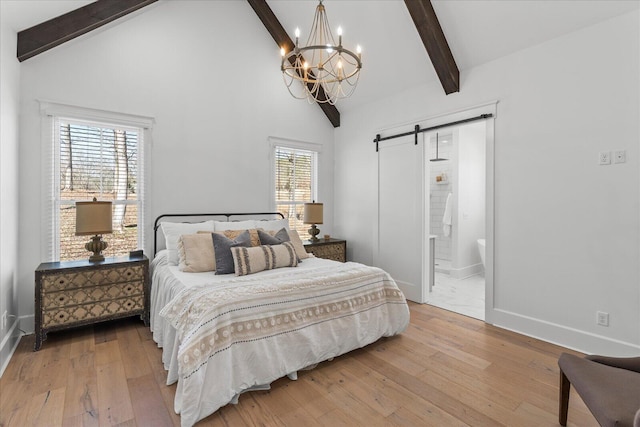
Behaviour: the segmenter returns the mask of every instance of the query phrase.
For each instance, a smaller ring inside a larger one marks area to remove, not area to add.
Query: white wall
[[[18,296],[16,290],[17,273],[18,225],[18,133],[20,69],[15,53],[17,37],[15,31],[7,21],[3,2],[0,2],[0,55],[0,112],[1,116],[0,123],[0,316],[6,311],[8,315],[18,316]],[[17,317],[8,317],[6,328],[0,328],[0,376],[17,342]]]
[[[280,62],[279,50],[247,2],[229,1],[181,1],[156,3],[143,9],[121,23],[114,23],[24,62],[22,66],[21,87],[22,109],[20,147],[20,262],[19,266],[20,312],[25,317],[33,314],[33,271],[40,262],[41,218],[45,213],[41,210],[42,177],[40,172],[41,132],[37,99],[42,99],[111,111],[155,117],[152,133],[150,187],[146,197],[149,203],[146,231],[151,232],[150,225],[157,215],[164,213],[191,212],[265,211],[271,208],[269,135],[323,144],[319,161],[319,199],[325,203],[324,233],[333,235],[333,128],[318,106],[294,99],[287,92],[279,72]]]
[[[349,239],[350,257],[357,261],[372,263],[374,220],[366,221],[375,208],[376,154],[372,141],[378,131],[404,122],[432,117],[499,99],[495,131],[495,269],[493,299],[488,301],[491,319],[498,325],[589,352],[636,353],[640,347],[640,273],[638,269],[640,233],[639,119],[640,113],[640,13],[636,11],[462,72],[460,93],[445,96],[437,81],[351,111],[343,111],[342,126],[336,130],[335,234]],[[627,163],[602,167],[597,164],[598,151],[626,149]],[[610,313],[610,327],[596,326],[596,310]]]

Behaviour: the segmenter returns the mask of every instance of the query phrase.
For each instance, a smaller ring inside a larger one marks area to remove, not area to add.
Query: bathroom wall
[[[447,196],[452,190],[452,159],[447,161],[429,162],[427,166],[430,168],[429,178],[430,200],[430,233],[437,236],[435,243],[435,259],[451,261],[451,236],[444,236],[443,229],[443,218]],[[452,141],[452,133],[444,135],[439,135],[440,142],[438,151],[441,158],[451,159],[453,142]],[[434,133],[431,138],[429,151],[427,160],[436,157],[436,134]],[[437,182],[437,177],[444,173],[446,177],[446,181]]]

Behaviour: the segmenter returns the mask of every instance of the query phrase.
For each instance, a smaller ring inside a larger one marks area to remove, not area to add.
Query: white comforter
[[[163,349],[163,361],[168,372],[168,383],[178,382],[175,403],[175,411],[181,414],[181,426],[190,426],[231,401],[241,392],[257,385],[267,384],[283,376],[374,342],[381,337],[398,334],[408,326],[409,311],[404,297],[388,274],[379,269],[356,263],[340,263],[314,258],[307,259],[296,268],[284,268],[241,277],[231,275],[217,276],[212,273],[180,273],[175,266],[168,266],[161,255],[152,262],[153,274],[151,325],[154,338]]]

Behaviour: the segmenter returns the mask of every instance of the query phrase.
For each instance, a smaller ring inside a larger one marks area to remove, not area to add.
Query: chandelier
[[[344,48],[342,44],[342,28],[337,28],[338,42],[337,46],[330,29],[323,1],[321,0],[316,8],[313,22],[306,45],[302,48],[299,44],[300,31],[297,27],[295,33],[296,41],[293,49],[287,54],[284,47],[281,48],[282,61],[281,65],[284,81],[291,95],[298,99],[306,99],[310,102],[327,103],[334,105],[338,99],[350,96],[357,85],[362,64],[361,59],[361,47],[357,46],[357,54]]]

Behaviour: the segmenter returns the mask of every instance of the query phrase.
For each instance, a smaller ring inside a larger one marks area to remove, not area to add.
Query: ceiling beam
[[[19,32],[17,36],[17,58],[21,62],[55,47],[137,10],[158,0],[100,0]]]
[[[459,92],[459,71],[444,34],[430,0],[404,0],[407,8],[412,18],[446,94]]]
[[[271,35],[279,47],[284,47],[286,52],[290,52],[295,47],[293,42],[275,15],[266,2],[266,0],[247,0],[267,30]],[[340,126],[340,114],[335,106],[328,103],[317,103],[335,128]],[[322,86],[319,89],[320,95],[320,99],[326,99],[326,95]]]

